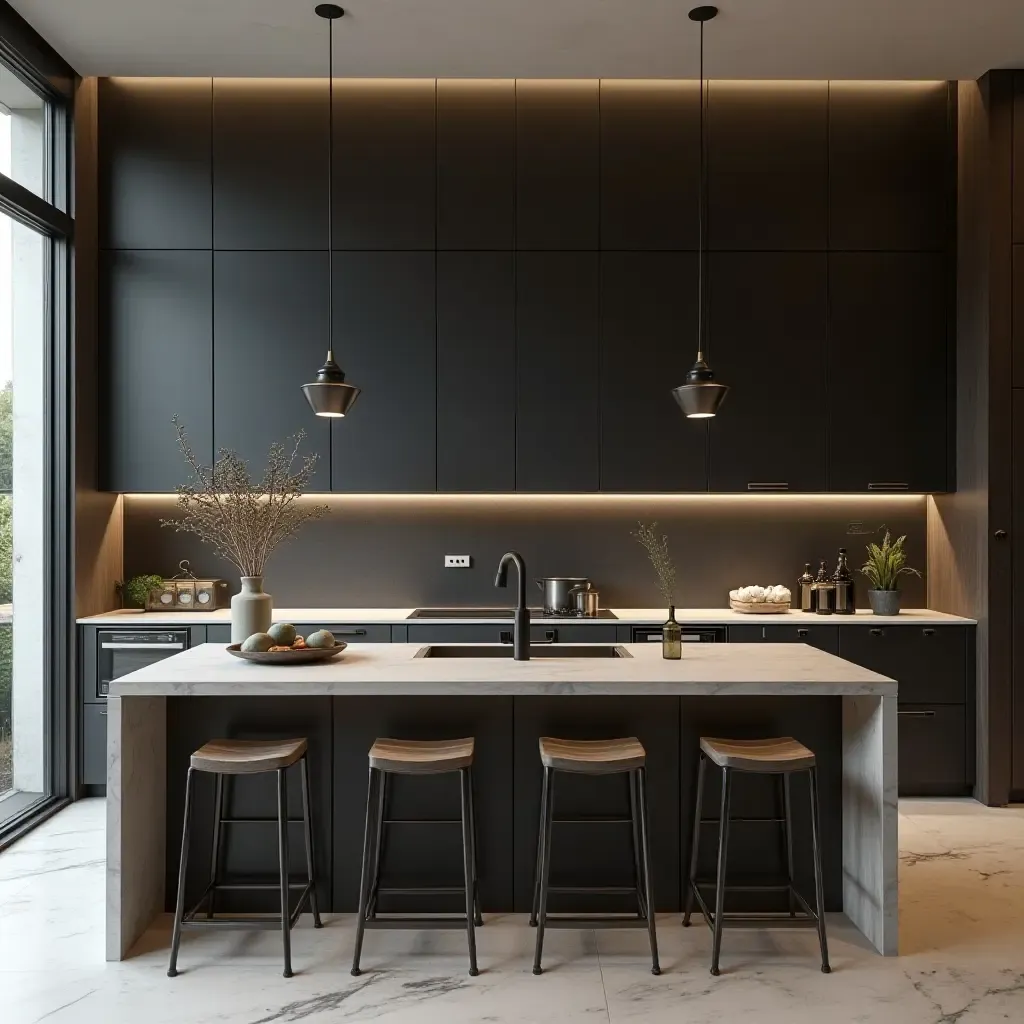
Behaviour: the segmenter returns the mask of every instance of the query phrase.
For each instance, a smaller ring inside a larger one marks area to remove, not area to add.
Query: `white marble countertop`
[[[572,694],[643,695],[852,695],[896,696],[897,682],[804,644],[685,644],[681,661],[664,660],[659,649],[645,644],[622,645],[632,657],[591,659],[547,657],[521,662],[508,659],[435,659],[415,657],[423,644],[353,644],[341,656],[323,663],[272,666],[236,659],[220,644],[202,644],[111,682],[111,697],[151,696],[346,695],[549,695]]]
[[[849,625],[975,625],[976,620],[927,609],[905,609],[896,617],[874,616],[870,610],[862,610],[851,616],[821,616],[795,611],[773,614],[749,614],[721,608],[677,608],[676,613],[677,622],[690,625],[738,624]],[[274,620],[298,623],[372,623],[438,625],[508,622],[507,618],[486,617],[424,618],[408,619],[413,608],[274,608]],[[78,624],[110,626],[149,626],[230,623],[230,609],[221,609],[210,612],[168,612],[116,611],[79,618]],[[612,608],[618,619],[534,617],[537,624],[609,624],[617,621],[622,624],[659,624],[666,619],[666,610],[662,608]]]

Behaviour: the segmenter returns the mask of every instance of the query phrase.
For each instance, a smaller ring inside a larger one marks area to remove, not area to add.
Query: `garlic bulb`
[[[764,587],[753,585],[739,588],[730,592],[730,599],[744,603],[790,604],[792,596],[790,591],[786,586],[778,585]]]

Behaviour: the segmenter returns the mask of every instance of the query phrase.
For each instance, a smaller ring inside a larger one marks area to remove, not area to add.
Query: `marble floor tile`
[[[987,809],[971,801],[902,801],[900,808],[900,957],[879,958],[840,914],[828,918],[832,975],[821,975],[814,932],[758,929],[726,931],[720,977],[709,976],[710,934],[701,921],[684,931],[676,914],[658,918],[662,976],[650,975],[647,937],[644,931],[553,930],[547,933],[544,976],[531,974],[534,932],[520,916],[492,916],[477,934],[481,976],[469,978],[463,932],[375,932],[367,934],[361,978],[348,975],[354,927],[352,916],[325,916],[326,928],[316,932],[306,920],[293,932],[294,979],[281,978],[280,936],[275,932],[186,932],[177,979],[165,978],[169,919],[158,920],[127,962],[106,964],[103,958],[103,801],[84,801],[67,809],[0,856],[0,1024],[324,1024],[336,1022],[408,1024],[574,1024],[578,1022],[669,1024],[1001,1024],[1024,1022],[1024,808]]]

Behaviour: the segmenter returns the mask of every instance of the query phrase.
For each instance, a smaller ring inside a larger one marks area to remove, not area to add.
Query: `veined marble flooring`
[[[397,1024],[640,1022],[647,1024],[854,1024],[983,1024],[1024,1021],[1024,809],[989,809],[968,801],[902,801],[900,807],[900,958],[880,958],[841,918],[828,922],[833,974],[821,975],[813,932],[726,931],[720,978],[708,975],[710,934],[701,923],[684,932],[675,914],[658,920],[663,976],[651,977],[643,932],[550,931],[546,940],[546,974],[536,978],[530,973],[533,934],[522,917],[490,918],[478,934],[481,975],[467,977],[463,933],[368,932],[361,978],[348,975],[353,930],[352,917],[327,918],[324,931],[302,923],[293,933],[294,979],[281,978],[277,933],[184,933],[178,979],[165,978],[169,923],[164,921],[142,941],[139,954],[124,963],[104,963],[104,821],[102,800],[75,803],[0,856],[0,1021],[4,1024],[270,1024],[354,1022]]]

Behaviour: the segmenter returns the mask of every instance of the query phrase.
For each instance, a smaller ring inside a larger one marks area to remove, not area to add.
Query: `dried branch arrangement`
[[[192,471],[193,483],[177,488],[178,518],[162,519],[160,525],[196,535],[220,556],[233,564],[241,576],[262,576],[269,556],[277,546],[294,535],[301,526],[326,514],[329,506],[296,503],[310,482],[318,458],[316,454],[302,456],[298,454],[304,431],[290,438],[287,444],[275,443],[270,447],[265,473],[260,481],[251,480],[247,463],[234,451],[220,449],[215,464],[207,469],[199,463],[188,443],[185,429],[176,416],[173,421],[179,446]]]
[[[656,521],[649,526],[639,522],[637,530],[631,534],[645,549],[657,575],[659,589],[667,606],[671,606],[675,604],[674,595],[676,576],[676,569],[669,553],[667,535],[659,536],[656,531],[658,525]]]

